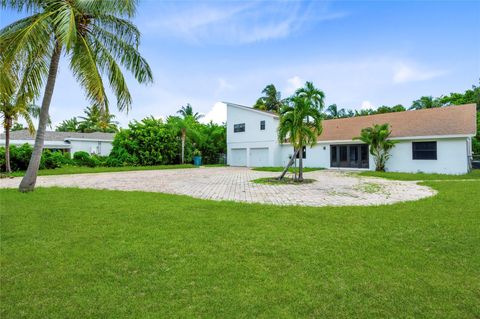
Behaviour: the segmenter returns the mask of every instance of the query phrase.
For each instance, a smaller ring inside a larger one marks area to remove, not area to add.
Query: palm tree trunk
[[[295,161],[296,157],[298,153],[298,148],[296,151],[294,148],[294,153],[292,157],[285,168],[281,174],[278,178],[278,180],[279,180],[283,179],[286,174],[287,173],[289,168],[292,166]]]
[[[298,180],[299,182],[303,182],[303,146],[301,146],[299,150],[299,169]]]
[[[62,49],[60,44],[57,40],[54,50],[52,54],[47,81],[39,117],[39,121],[33,150],[27,170],[19,186],[19,191],[24,192],[28,192],[34,190],[43,149],[45,133],[49,118],[49,109],[52,97],[58,70],[58,67]]]
[[[185,146],[186,133],[183,129],[182,131],[182,135],[181,140],[182,145],[181,146],[181,164],[184,164],[184,160]]]
[[[7,174],[11,173],[10,152],[10,131],[12,123],[12,119],[9,117],[5,119],[5,158],[6,172]]]

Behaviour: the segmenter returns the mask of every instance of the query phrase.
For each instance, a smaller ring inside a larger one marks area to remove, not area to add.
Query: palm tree
[[[315,103],[311,96],[303,93],[303,91],[298,91],[295,95],[289,99],[289,104],[283,107],[280,114],[280,121],[278,131],[278,138],[280,142],[284,142],[288,138],[295,151],[292,160],[294,160],[298,152],[299,156],[299,170],[298,181],[303,182],[303,147],[307,145],[312,146],[317,143],[317,139],[322,131],[322,114],[317,105],[322,105],[324,101]],[[282,179],[289,167],[294,162],[291,161],[280,177]]]
[[[431,96],[422,96],[421,98],[412,102],[412,106],[408,109],[412,110],[427,109],[433,108],[440,107],[442,106],[439,99],[435,98]]]
[[[197,132],[195,128],[195,124],[199,124],[194,117],[190,115],[185,116],[187,117],[171,116],[167,118],[167,123],[171,128],[173,130],[180,136],[181,140],[181,163],[184,164],[185,160],[185,145],[187,136],[191,138],[196,139],[198,136]]]
[[[5,69],[5,60],[2,56],[0,63],[1,74],[0,81],[0,115],[5,132],[5,156],[6,172],[11,174],[10,151],[10,133],[17,121],[21,118],[23,118],[27,124],[28,129],[33,136],[35,129],[32,121],[32,117],[37,117],[38,113],[38,107],[30,104],[31,101],[34,97],[34,93],[21,90],[21,86],[27,79],[25,78],[27,72],[21,73],[20,66],[20,60],[14,61],[9,69]]]
[[[79,130],[79,123],[76,117],[73,117],[73,118],[62,121],[56,128],[56,131],[59,132],[78,132]]]
[[[307,81],[304,87],[300,88],[296,91],[296,95],[299,96],[303,97],[309,100],[309,103],[320,111],[324,108],[324,100],[325,96],[324,92],[318,89],[314,86],[312,82]]]
[[[5,156],[6,172],[11,174],[10,155],[10,133],[13,129],[13,124],[21,118],[23,118],[27,124],[27,128],[32,136],[35,132],[35,127],[32,121],[32,117],[35,117],[34,105],[26,105],[22,103],[18,103],[1,100],[0,105],[0,115],[3,119],[3,125],[5,132]]]
[[[92,132],[99,132],[114,133],[118,132],[118,122],[114,121],[115,115],[109,113],[95,104],[90,107],[87,107],[83,112],[87,115],[84,117],[78,117],[83,120],[78,123],[78,131],[87,133]]]
[[[273,84],[269,84],[264,88],[262,92],[264,95],[257,100],[253,108],[268,111],[279,113],[282,107],[286,101],[281,99],[281,94],[276,88]]]
[[[328,118],[334,119],[347,117],[348,115],[344,108],[338,109],[337,105],[335,104],[329,105],[326,111]]]
[[[205,116],[197,112],[194,113],[193,110],[192,105],[191,107],[190,103],[187,103],[186,106],[181,106],[181,108],[178,112],[177,110],[177,114],[179,114],[184,118],[191,117],[195,120],[197,121]]]
[[[395,146],[396,142],[390,139],[389,138],[391,134],[390,128],[388,123],[380,125],[376,124],[371,127],[365,128],[361,130],[361,134],[359,137],[355,137],[354,140],[359,140],[369,145],[370,154],[374,157],[374,159],[376,166],[376,171],[385,171],[385,166],[390,156],[390,150]]]
[[[29,63],[23,63],[22,67],[28,75],[21,89],[27,92],[38,93],[45,83],[45,87],[34,147],[27,171],[18,189],[23,192],[32,191],[35,185],[42,152],[51,99],[55,85],[60,58],[62,54],[68,59],[70,68],[79,83],[84,89],[89,100],[108,111],[109,104],[102,75],[105,75],[113,92],[117,99],[118,110],[129,110],[132,100],[121,67],[131,72],[139,83],[152,82],[152,73],[148,64],[138,51],[140,32],[128,19],[135,15],[137,1],[125,0],[98,1],[50,0],[3,0],[0,6],[34,13],[13,23],[0,30],[1,55],[5,61],[3,68],[9,70],[19,58]]]

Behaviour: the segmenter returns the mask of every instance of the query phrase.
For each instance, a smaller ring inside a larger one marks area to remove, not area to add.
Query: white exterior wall
[[[386,165],[386,170],[394,172],[405,172],[414,173],[418,172],[448,174],[466,174],[469,170],[469,156],[471,156],[471,137],[449,137],[436,136],[426,139],[420,138],[404,139],[400,140],[391,151],[391,156]],[[286,166],[293,151],[292,146],[287,144],[279,144],[277,138],[278,118],[262,112],[227,104],[227,164],[232,165],[232,149],[244,149],[246,156],[246,166],[251,166],[249,157],[251,148],[269,148],[268,158],[265,162],[270,166]],[[307,147],[304,162],[304,167],[319,167],[330,168],[330,145],[349,144],[362,144],[357,141],[336,141],[320,142],[312,148]],[[412,141],[437,141],[437,160],[413,160],[412,151]],[[245,123],[245,132],[234,133],[234,124]],[[375,170],[374,158],[369,154],[369,170]],[[260,130],[260,120],[265,120],[266,126],[264,131]],[[353,169],[351,168],[334,168],[338,169]]]
[[[71,150],[72,156],[75,152],[82,151],[86,152],[90,154],[95,154],[103,156],[107,156],[110,154],[112,147],[112,143],[107,141],[98,141],[76,140],[70,140]]]
[[[416,172],[450,174],[464,174],[468,172],[469,168],[468,157],[468,153],[471,146],[467,144],[472,141],[468,138],[460,138],[442,139],[438,139],[412,140],[402,140],[391,150],[391,157],[388,161],[386,167],[386,171],[417,173]],[[412,160],[412,142],[418,142],[421,141],[437,141],[437,160]]]
[[[279,149],[279,145],[277,141],[277,133],[278,119],[273,116],[263,112],[245,109],[245,108],[233,106],[227,104],[227,164],[232,166],[232,158],[231,160],[232,149],[246,149],[246,166],[251,166],[250,161],[250,150],[253,148],[268,148],[268,158],[265,162],[267,166],[276,166],[274,159],[278,158]],[[234,132],[234,124],[245,123],[245,132]],[[260,130],[260,121],[265,120],[265,130]]]

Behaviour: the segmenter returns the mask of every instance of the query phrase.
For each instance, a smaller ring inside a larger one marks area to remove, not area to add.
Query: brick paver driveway
[[[120,190],[133,190],[187,195],[198,198],[214,200],[227,200],[285,205],[328,206],[357,205],[370,205],[387,204],[401,201],[414,200],[436,194],[433,190],[427,187],[418,185],[414,182],[404,181],[393,181],[376,178],[362,177],[347,172],[325,170],[305,173],[305,178],[315,179],[315,183],[300,185],[268,185],[252,183],[251,180],[262,177],[278,176],[278,173],[252,171],[248,168],[226,167],[212,168],[180,169],[149,171],[138,171],[107,173],[48,176],[40,176],[37,181],[37,186],[42,187],[56,186]],[[21,178],[0,179],[0,188],[11,187],[17,187]]]

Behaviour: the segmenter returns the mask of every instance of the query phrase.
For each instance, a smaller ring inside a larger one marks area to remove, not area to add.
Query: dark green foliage
[[[182,136],[185,136],[185,150],[184,148],[185,163],[192,163],[194,151],[198,149],[202,155],[202,162],[206,164],[217,164],[222,155],[226,153],[226,130],[225,125],[218,125],[213,123],[205,124],[198,123],[191,115],[184,118],[172,116],[168,118],[167,123],[150,117],[146,118],[139,122],[135,121],[130,123],[128,128],[124,129],[117,133],[113,142],[113,148],[109,157],[104,164],[107,166],[135,166],[177,164],[181,163],[181,146]]]
[[[202,140],[199,144],[198,148],[201,153],[202,159],[202,164],[216,164],[220,163],[224,154],[226,154],[226,129],[225,125],[219,125],[212,123],[204,125],[199,125],[198,130],[199,130],[199,134]]]
[[[54,169],[59,168],[65,165],[73,164],[73,162],[70,158],[69,153],[64,153],[69,155],[68,156],[59,151],[51,151],[47,149],[48,150],[44,150],[41,160],[40,168],[43,169]]]
[[[75,152],[73,156],[73,160],[76,165],[80,166],[95,167],[99,165],[99,161],[93,156],[92,157],[89,153],[82,151],[78,151],[80,152]]]
[[[12,145],[10,146],[11,168],[13,172],[18,171],[23,171],[27,169],[29,161],[31,156],[32,150],[32,146],[28,144],[24,144],[20,146]],[[69,152],[64,153],[60,151],[53,151],[46,148],[43,152],[40,164],[40,169],[53,169],[61,167],[67,165],[72,165],[75,163],[71,160]],[[5,148],[1,146],[0,151],[0,171],[5,171]]]
[[[10,145],[10,157],[11,167],[12,171],[24,170],[27,168],[31,155],[32,151],[32,147],[28,144],[23,145],[19,146],[14,145]],[[5,171],[5,149],[6,148],[2,147],[0,152],[1,152],[0,156],[1,156],[0,162],[1,166],[1,171]]]
[[[110,157],[114,159],[116,164],[127,165],[150,165],[169,164],[173,163],[179,152],[180,148],[179,141],[174,133],[162,120],[158,120],[152,117],[148,117],[140,121],[134,121],[129,124],[128,129],[124,129],[117,133],[113,142],[113,148]],[[114,161],[110,159],[110,164]]]
[[[272,112],[279,113],[286,101],[281,99],[281,92],[277,90],[273,84],[269,84],[264,88],[262,92],[264,95],[257,100],[253,108]]]

